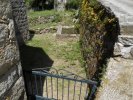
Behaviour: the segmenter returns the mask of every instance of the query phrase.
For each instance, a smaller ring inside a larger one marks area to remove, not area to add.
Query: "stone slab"
[[[128,46],[132,46],[133,44],[133,36],[127,35],[119,35],[118,38],[118,42],[125,46],[127,45]]]

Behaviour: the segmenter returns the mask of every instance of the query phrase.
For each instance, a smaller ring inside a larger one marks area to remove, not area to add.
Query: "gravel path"
[[[133,100],[133,60],[125,59],[118,57],[116,58],[111,58],[108,64],[107,72],[106,73],[103,79],[102,80],[102,84],[97,93],[96,100]]]

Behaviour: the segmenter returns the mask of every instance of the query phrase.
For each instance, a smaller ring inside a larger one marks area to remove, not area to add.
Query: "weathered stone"
[[[4,46],[5,44],[6,39],[8,36],[8,32],[7,25],[3,24],[0,24],[0,33],[1,31],[0,36],[0,48]]]
[[[122,44],[127,46],[131,45],[132,47],[133,43],[133,36],[127,35],[119,35],[118,38],[118,42],[122,43]]]
[[[121,55],[121,53],[120,46],[124,46],[120,43],[115,43],[114,50],[114,54],[115,56],[120,55]]]
[[[116,43],[114,49],[114,54],[115,56],[119,55],[124,58],[129,59],[133,59],[132,52],[131,54],[133,47],[133,45],[124,46],[122,43]]]
[[[26,38],[27,40],[28,26],[26,13],[26,9],[24,5],[24,0],[0,0],[0,100],[24,100],[25,91],[24,90],[24,82],[22,74],[22,70],[19,56],[18,41],[21,36],[21,39]],[[17,37],[16,35],[17,32]],[[15,22],[15,26],[14,24]]]
[[[4,98],[7,98],[11,100],[26,100],[26,98],[24,98],[25,89],[24,88],[24,81],[23,77],[20,77],[16,82],[12,88],[8,93],[8,95]]]
[[[133,48],[131,48],[130,53],[130,54],[132,57],[133,59]]]
[[[11,15],[12,10],[11,7],[10,0],[0,0],[0,18],[3,18],[1,17],[6,16],[8,18],[12,18],[12,13]]]
[[[63,25],[61,34],[76,34],[76,31],[74,26],[64,26]]]
[[[130,47],[121,47],[121,53],[122,57],[128,59],[132,59],[133,57],[131,54],[131,50],[133,49],[133,46],[128,46]]]
[[[114,52],[115,55],[120,55],[124,58],[129,59],[133,59],[132,53],[130,52],[132,52],[133,44],[133,36],[125,35],[121,35],[118,37],[118,41],[115,45]]]
[[[57,34],[61,34],[62,32],[62,27],[63,26],[59,25],[57,30]]]
[[[25,0],[10,0],[11,2],[12,10],[12,14],[14,18],[14,21],[16,30],[15,30],[17,35],[16,35],[18,39],[19,45],[23,45],[25,43],[23,42],[29,39],[28,28],[29,28],[28,25],[27,16],[26,11]]]
[[[17,70],[17,66],[12,67],[9,71],[8,69],[8,72],[4,73],[6,74],[1,77],[3,78],[0,78],[0,97],[1,99],[0,100],[4,100],[2,98],[4,97],[5,93],[9,90],[19,77],[18,74]]]
[[[0,59],[1,63],[0,64],[0,75],[4,74],[7,70],[11,68],[13,64],[18,62],[19,58],[19,56],[17,44],[15,37],[14,25],[13,20],[10,20],[9,25],[4,24],[0,24],[0,32],[1,30],[0,39],[1,40],[0,43],[1,44],[0,47],[1,48]]]

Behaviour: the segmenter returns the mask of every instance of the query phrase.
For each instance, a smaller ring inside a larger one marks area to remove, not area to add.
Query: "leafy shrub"
[[[32,3],[36,0],[25,0],[26,5],[28,9],[31,8]]]
[[[79,4],[80,0],[68,0],[68,2],[66,3],[66,7],[67,11],[69,9],[78,9],[79,8]]]
[[[106,67],[105,66],[107,62],[107,59],[113,55],[113,51],[114,45],[117,40],[117,37],[119,33],[119,25],[118,20],[112,12],[107,9],[97,0],[82,0],[79,16],[80,16],[79,21],[80,26],[79,27],[80,37],[82,52],[86,67],[85,66],[86,74],[88,79],[94,79],[94,78],[99,81],[100,81],[100,76],[101,78],[103,74]]]
[[[53,9],[54,5],[54,0],[25,0],[26,4],[29,10],[30,9],[39,10],[43,10],[48,9],[46,10],[50,9]]]

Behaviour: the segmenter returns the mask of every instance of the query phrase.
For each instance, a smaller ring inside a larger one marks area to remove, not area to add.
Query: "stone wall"
[[[101,3],[96,0],[83,0],[82,3],[80,11],[80,30],[79,30],[81,37],[81,43],[82,51],[85,62],[86,67],[85,68],[87,73],[87,77],[90,79],[94,79],[97,80],[97,78],[100,78],[103,72],[104,66],[106,63],[107,58],[108,58],[113,55],[113,51],[115,42],[117,41],[117,37],[119,33],[119,24],[118,20],[109,8],[104,7]]]
[[[14,13],[18,12],[13,9],[12,8],[16,6],[21,6],[14,3],[13,4],[9,1],[11,0],[0,0],[0,100],[22,100],[26,99],[24,85],[24,81],[22,73],[22,69],[21,66],[19,53],[18,42],[17,40],[19,40],[18,35],[20,35],[22,36],[24,32],[26,34],[28,27],[26,23],[27,23],[25,19],[27,18],[25,17],[20,17],[23,16],[23,13],[26,17],[25,11],[19,12],[18,13],[19,16],[15,16],[18,15]],[[22,11],[19,9],[23,9],[23,7],[18,7],[19,10],[17,11]],[[18,23],[17,20],[21,20]],[[24,19],[24,25],[23,22],[20,22],[23,21]],[[17,33],[17,37],[16,39],[16,35]],[[20,30],[20,32],[17,31]],[[20,1],[22,0],[17,0]],[[22,12],[22,16],[21,14]]]
[[[16,34],[19,44],[24,44],[24,40],[25,41],[29,39],[28,30],[28,24],[26,10],[25,1],[23,0],[11,0],[11,2],[13,13],[12,12],[13,16],[13,17],[15,25]]]

